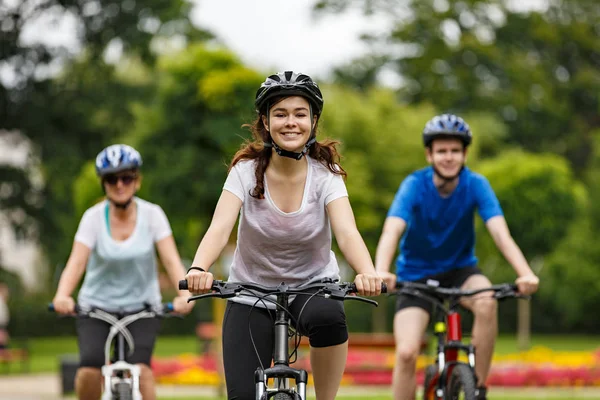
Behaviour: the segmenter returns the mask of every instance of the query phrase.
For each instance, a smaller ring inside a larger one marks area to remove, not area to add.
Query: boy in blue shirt
[[[539,281],[511,236],[497,198],[486,178],[469,170],[465,165],[468,147],[473,139],[468,124],[455,115],[443,114],[432,119],[426,124],[423,134],[426,158],[430,166],[412,173],[402,183],[389,210],[378,245],[376,255],[376,269],[390,287],[395,287],[396,280],[425,282],[433,279],[443,287],[458,287],[467,291],[492,285],[477,267],[477,259],[474,253],[475,241],[474,214],[477,209],[496,245],[518,275],[516,282],[520,293],[527,295],[537,291]],[[396,359],[393,377],[394,400],[409,400],[414,398],[416,386],[416,363],[422,338],[429,322],[432,306],[427,301],[409,296],[398,296],[394,325],[396,348]],[[497,303],[489,292],[462,301],[461,305],[474,313],[472,342],[476,347],[476,372],[478,379],[478,400],[486,400],[485,382],[489,372],[497,331]],[[396,274],[388,272],[401,236],[400,253],[396,262]]]

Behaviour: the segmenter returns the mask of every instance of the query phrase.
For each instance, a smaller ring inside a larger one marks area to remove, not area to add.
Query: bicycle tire
[[[130,384],[126,382],[120,382],[115,385],[116,399],[119,400],[132,400],[132,389]]]
[[[436,400],[435,389],[428,393],[428,389],[432,381],[437,373],[437,365],[429,365],[425,370],[424,382],[423,387],[423,400]]]
[[[475,376],[471,367],[466,364],[459,363],[453,367],[448,386],[448,398],[451,400],[476,400],[476,385]]]
[[[277,393],[271,398],[274,400],[295,400],[296,396],[294,396],[288,393]]]

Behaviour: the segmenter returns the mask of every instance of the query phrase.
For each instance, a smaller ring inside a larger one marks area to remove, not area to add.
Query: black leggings
[[[80,356],[80,367],[87,367],[100,368],[105,364],[104,353],[105,342],[109,334],[110,326],[107,322],[98,319],[88,318],[76,320],[76,324]],[[134,322],[127,326],[127,328],[133,336],[135,348],[133,354],[129,356],[127,343],[125,347],[126,361],[133,364],[145,364],[150,366],[151,357],[153,352],[155,342],[160,326],[160,321],[154,317],[150,319],[141,319]]]
[[[269,368],[273,356],[275,311],[256,307],[252,311],[249,325],[249,318],[251,306],[228,301],[223,324],[223,357],[228,399],[233,400],[255,400],[254,372],[260,365],[250,338],[249,329],[251,329],[255,345],[264,368]],[[348,333],[343,303],[344,302],[313,296],[302,312],[301,319],[295,328],[303,335],[309,338],[311,347],[327,347],[342,344],[348,340]],[[297,319],[302,308],[310,296],[306,295],[298,295],[289,308],[290,313]]]

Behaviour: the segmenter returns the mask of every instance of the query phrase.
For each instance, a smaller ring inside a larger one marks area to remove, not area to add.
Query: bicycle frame
[[[464,291],[458,288],[444,288],[433,285],[414,282],[398,282],[399,293],[403,293],[422,298],[433,304],[436,311],[444,315],[434,325],[434,332],[437,338],[436,363],[427,367],[425,372],[424,399],[429,400],[445,400],[449,394],[461,389],[469,393],[468,398],[475,398],[477,378],[475,372],[475,346],[463,343],[461,317],[458,311],[461,298],[474,295],[488,291],[494,292],[493,298],[498,300],[510,297],[528,298],[519,294],[515,284],[504,284],[478,289]],[[468,362],[459,361],[459,355],[461,351],[466,353]]]
[[[376,301],[357,296],[347,296],[348,294],[357,292],[355,285],[348,283],[339,284],[330,279],[300,287],[291,287],[286,284],[282,283],[276,287],[268,287],[253,283],[227,282],[215,280],[212,285],[212,292],[192,296],[187,301],[191,301],[211,297],[218,297],[224,299],[245,295],[259,299],[257,302],[266,297],[255,294],[272,295],[276,296],[274,330],[273,366],[265,369],[259,366],[255,372],[255,400],[265,400],[275,395],[277,399],[295,399],[306,400],[306,387],[308,379],[308,371],[293,368],[289,366],[289,335],[290,319],[287,309],[289,303],[288,299],[290,295],[303,294],[316,288],[322,297],[338,300],[357,300],[377,306]],[[188,290],[188,284],[185,279],[179,282],[179,290]],[[294,379],[296,384],[294,388],[289,387],[289,379]],[[268,387],[269,379],[273,379],[275,384],[273,388]],[[382,293],[386,292],[386,287],[382,284]],[[273,299],[265,299],[272,303]]]
[[[137,365],[126,362],[125,349],[125,344],[126,340],[122,330],[126,330],[126,324],[119,321],[126,321],[127,316],[122,318],[116,318],[105,343],[105,364],[101,368],[104,384],[104,389],[101,400],[112,400],[118,397],[120,400],[121,394],[119,391],[120,384],[124,383],[127,385],[131,395],[131,400],[142,400],[140,385],[141,368]],[[110,364],[110,346],[115,338],[116,361]],[[132,340],[130,343],[130,354],[134,349],[134,344]],[[129,323],[141,318],[131,318]],[[134,317],[144,312],[131,315]],[[116,332],[114,337],[111,332]],[[122,324],[122,328],[117,326]]]
[[[172,303],[162,304],[162,309],[148,307],[136,313],[127,315],[120,313],[116,316],[103,310],[95,308],[85,309],[76,305],[76,316],[94,318],[104,321],[111,325],[109,333],[105,342],[104,351],[105,362],[101,369],[103,384],[101,400],[142,400],[140,385],[141,368],[137,365],[126,362],[125,345],[128,345],[130,354],[134,352],[135,344],[133,338],[126,326],[140,319],[162,316],[173,311]],[[114,340],[116,361],[111,363],[111,346]],[[50,311],[54,311],[53,305],[49,304]]]

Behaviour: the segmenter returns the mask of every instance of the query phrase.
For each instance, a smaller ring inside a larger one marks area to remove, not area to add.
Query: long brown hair
[[[249,128],[252,133],[253,139],[245,141],[240,149],[236,153],[233,158],[229,167],[229,172],[239,162],[245,160],[257,160],[255,169],[256,185],[250,192],[251,196],[258,199],[264,199],[264,174],[269,164],[272,153],[272,148],[264,146],[264,143],[271,143],[271,136],[265,127],[260,114],[255,121],[251,124],[244,124],[243,127]],[[340,142],[327,139],[322,142],[316,141],[309,149],[308,155],[324,165],[333,173],[346,178],[347,174],[340,164],[340,156],[336,147]],[[313,130],[313,135],[317,135],[318,125],[318,119]]]

